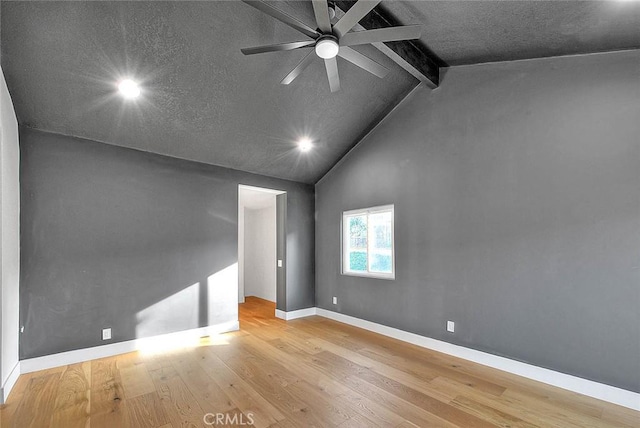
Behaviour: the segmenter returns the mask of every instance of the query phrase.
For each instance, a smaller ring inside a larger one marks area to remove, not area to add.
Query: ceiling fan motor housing
[[[334,19],[336,15],[335,4],[335,2],[333,1],[328,1],[327,7],[328,5],[328,11],[330,20]]]

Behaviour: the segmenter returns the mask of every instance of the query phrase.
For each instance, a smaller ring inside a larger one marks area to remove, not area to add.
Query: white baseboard
[[[19,377],[21,373],[21,365],[19,360],[14,367],[4,383],[0,389],[0,404],[4,404],[11,391]]]
[[[212,335],[239,330],[239,321],[231,321],[226,323],[145,338],[132,340],[65,352],[39,357],[27,359],[20,361],[20,373],[27,373],[87,361],[121,354],[136,351],[141,351],[159,349],[168,344],[179,344],[196,343],[200,337]]]
[[[350,316],[315,307],[317,315],[410,343],[425,348],[433,350],[497,369],[564,389],[635,410],[640,411],[640,394],[619,388],[528,364],[476,350],[419,335]]]
[[[304,317],[312,316],[317,314],[317,308],[313,307],[312,308],[308,308],[287,312],[276,309],[275,314],[276,317],[285,320],[291,320]]]
[[[275,309],[275,317],[287,320],[317,315],[410,343],[425,348],[440,352],[564,389],[635,410],[640,412],[640,394],[611,386],[513,360],[412,333],[320,308],[314,307],[288,312]],[[175,341],[238,330],[239,326],[238,321],[175,333],[67,352],[19,361],[2,389],[5,400],[20,374],[111,356],[143,349],[152,343]]]

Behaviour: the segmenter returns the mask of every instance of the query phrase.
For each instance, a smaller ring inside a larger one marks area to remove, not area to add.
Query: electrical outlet
[[[333,299],[333,304],[336,305],[337,303],[337,297],[334,296]]]
[[[102,340],[110,340],[112,337],[112,333],[111,328],[106,328],[102,330]]]
[[[447,321],[447,331],[452,333],[455,332],[455,322],[451,321]]]

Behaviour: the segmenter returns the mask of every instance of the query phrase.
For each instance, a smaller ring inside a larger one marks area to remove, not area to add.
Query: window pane
[[[343,212],[342,219],[342,273],[347,275],[364,276],[387,279],[395,279],[394,266],[395,262],[393,236],[394,209],[392,205],[388,205],[365,209]]]
[[[354,251],[349,253],[349,271],[367,272],[367,256],[366,252],[358,252]]]
[[[393,264],[392,227],[392,213],[389,211],[370,214],[368,218],[369,222],[369,271],[377,273],[392,273]]]
[[[367,219],[366,215],[348,217],[348,270],[352,271],[367,272]]]

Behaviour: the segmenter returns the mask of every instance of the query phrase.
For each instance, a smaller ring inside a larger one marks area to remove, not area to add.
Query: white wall
[[[244,254],[244,246],[245,224],[244,218],[245,208],[241,197],[239,197],[238,216],[238,303],[244,303],[245,299],[244,276],[245,265]]]
[[[276,217],[275,196],[273,196],[272,201],[267,207],[255,210],[246,208],[244,214],[245,231],[244,238],[244,250],[245,254],[244,261],[245,270],[244,275],[244,288],[245,296],[254,296],[275,302],[276,298]]]
[[[0,328],[1,332],[0,343],[0,366],[2,393],[0,397],[0,403],[6,398],[16,378],[15,368],[18,363],[19,299],[20,245],[19,223],[20,203],[19,178],[19,158],[18,125],[9,92],[0,68],[0,216],[1,220],[0,239],[0,264],[1,288],[0,299],[1,305]]]

